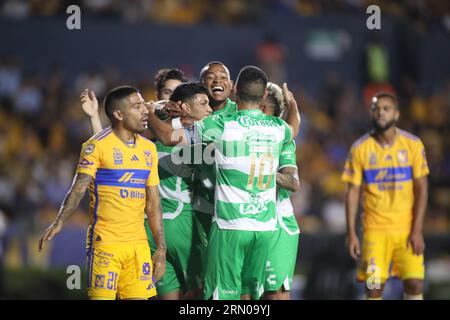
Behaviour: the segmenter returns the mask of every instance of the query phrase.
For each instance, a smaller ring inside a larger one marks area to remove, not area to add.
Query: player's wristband
[[[179,117],[178,118],[174,118],[171,123],[174,130],[180,129],[184,127],[183,126]]]

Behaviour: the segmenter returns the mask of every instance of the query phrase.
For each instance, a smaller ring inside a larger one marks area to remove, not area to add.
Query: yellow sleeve
[[[101,152],[97,141],[93,140],[89,140],[83,144],[76,172],[81,173],[87,174],[94,178],[97,170],[100,165],[100,156]]]
[[[151,143],[151,155],[152,163],[149,176],[147,180],[146,186],[152,186],[159,185],[160,181],[158,171],[158,156],[156,147],[154,143]]]
[[[342,180],[345,182],[351,183],[355,185],[361,185],[362,181],[362,173],[363,167],[358,155],[357,149],[354,147],[352,147],[347,158],[342,176]]]
[[[413,149],[413,155],[412,159],[413,161],[412,165],[413,173],[413,178],[416,179],[425,176],[429,174],[429,170],[426,157],[425,149],[423,144],[420,140],[419,142],[415,143]]]

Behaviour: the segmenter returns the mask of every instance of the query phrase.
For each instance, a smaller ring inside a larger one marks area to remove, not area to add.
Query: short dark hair
[[[381,91],[383,92],[378,92],[378,93],[374,95],[371,101],[371,108],[373,108],[379,99],[384,98],[389,98],[393,101],[396,108],[398,109],[398,101],[396,96],[392,93],[385,91]]]
[[[267,86],[268,80],[266,75],[260,68],[253,66],[246,66],[240,71],[236,81],[236,95],[240,101],[245,102],[259,103],[262,99],[264,95]]]
[[[121,86],[114,88],[107,93],[103,101],[105,112],[110,121],[113,122],[114,118],[113,113],[116,108],[118,103],[123,99],[134,93],[139,93],[138,89],[132,86]]]
[[[175,102],[179,101],[186,102],[191,99],[197,94],[204,94],[208,95],[208,90],[200,84],[198,83],[189,82],[191,83],[184,83],[176,87],[172,94],[170,98],[170,100]]]
[[[154,84],[157,91],[159,93],[162,88],[163,88],[166,81],[169,80],[178,80],[182,82],[187,82],[187,79],[182,71],[178,69],[174,68],[170,69],[160,69],[155,76],[154,80]]]
[[[199,78],[201,82],[202,80],[203,82],[203,78],[206,71],[213,65],[219,65],[223,67],[226,71],[229,77],[231,77],[228,69],[222,62],[218,61],[212,61],[208,63],[201,69]]]

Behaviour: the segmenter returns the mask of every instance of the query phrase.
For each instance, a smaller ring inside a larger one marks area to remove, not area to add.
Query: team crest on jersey
[[[105,279],[105,275],[101,275],[97,274],[95,277],[95,288],[104,288]]]
[[[114,163],[115,165],[119,165],[123,164],[123,155],[120,149],[116,148],[113,148],[113,153]]]
[[[376,165],[377,159],[376,155],[375,153],[371,153],[369,159],[370,166],[371,165]]]
[[[401,163],[407,163],[408,161],[408,155],[406,150],[399,150],[398,153],[398,161]]]
[[[151,167],[153,163],[152,162],[152,158],[151,151],[147,150],[145,151],[144,152],[145,158],[147,166],[150,167]]]
[[[92,154],[95,149],[95,145],[93,144],[88,144],[85,148],[84,152],[86,156],[87,155]]]

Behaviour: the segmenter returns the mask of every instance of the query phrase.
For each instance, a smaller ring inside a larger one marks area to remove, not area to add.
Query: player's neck
[[[377,140],[383,145],[392,145],[395,141],[397,134],[397,128],[394,126],[387,130],[383,131],[376,130],[374,135]]]
[[[211,100],[210,103],[211,108],[215,111],[221,110],[222,109],[227,105],[228,99],[227,99],[223,101],[217,101]]]
[[[239,111],[246,110],[253,110],[258,109],[259,111],[260,104],[258,103],[238,103],[238,109]]]
[[[130,142],[130,141],[134,141],[135,135],[134,133],[128,130],[124,129],[125,128],[114,127],[112,129],[115,135],[126,144]]]

